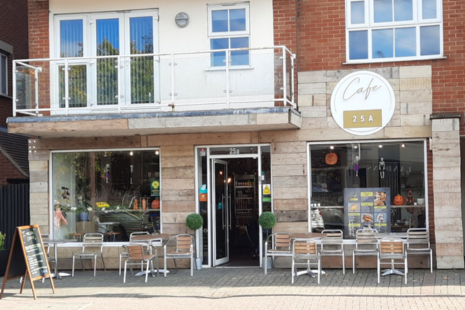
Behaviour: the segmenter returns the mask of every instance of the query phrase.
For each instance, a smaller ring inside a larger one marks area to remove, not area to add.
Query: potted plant
[[[10,251],[5,249],[5,244],[6,234],[1,232],[0,233],[0,277],[4,276],[9,257],[9,253]]]
[[[89,184],[90,186],[90,180],[86,178],[81,178],[77,180],[76,187],[76,197],[78,204],[76,209],[76,213],[79,214],[79,217],[81,221],[89,221],[89,212],[92,211],[92,208],[88,201],[90,200],[89,194],[90,192]]]
[[[194,241],[195,239],[195,232],[202,227],[203,227],[203,219],[201,215],[197,213],[190,213],[186,218],[186,226],[190,229],[194,231]],[[202,267],[202,259],[198,257],[197,256],[197,250],[196,252],[195,257],[197,269],[200,270]],[[202,240],[201,238],[198,240]]]
[[[266,211],[260,215],[259,219],[259,223],[262,228],[266,231],[266,236],[265,241],[268,240],[268,235],[270,230],[274,227],[276,223],[276,218],[275,216],[272,212]],[[267,259],[267,264],[268,268],[272,268],[272,258],[270,257],[266,257],[265,255],[264,259]]]

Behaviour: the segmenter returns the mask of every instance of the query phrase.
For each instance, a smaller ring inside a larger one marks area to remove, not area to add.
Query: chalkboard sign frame
[[[16,228],[13,240],[9,258],[0,295],[0,299],[2,299],[6,283],[10,280],[21,277],[23,277],[20,293],[23,291],[27,276],[29,276],[34,297],[34,299],[37,299],[35,290],[34,281],[48,277],[50,280],[53,292],[55,294],[55,286],[50,271],[50,267],[41,235],[39,225],[29,225],[27,226],[20,226]]]

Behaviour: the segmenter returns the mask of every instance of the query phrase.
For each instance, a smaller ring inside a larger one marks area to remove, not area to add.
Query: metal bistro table
[[[375,234],[376,238],[379,240],[390,237],[400,239],[407,239],[407,233],[405,232],[393,232],[389,233],[379,233]],[[391,269],[387,269],[383,271],[382,275],[384,276],[389,275],[394,275],[392,274],[399,275],[405,275],[404,272],[394,268],[394,264],[392,263],[391,265]]]
[[[149,234],[145,234],[143,235],[134,235],[132,238],[131,242],[136,242],[145,243],[149,245],[150,254],[152,254],[152,248],[155,247],[159,247],[163,246],[163,242],[171,235],[167,234],[159,234],[155,235]],[[146,274],[146,271],[142,271],[138,273],[137,272],[136,276],[141,276]],[[152,269],[150,272],[153,274],[156,272]],[[165,269],[160,269],[159,271],[163,273]],[[166,266],[163,267],[166,268]],[[167,272],[169,272],[168,269]]]
[[[63,244],[71,242],[77,242],[77,240],[75,239],[53,239],[45,238],[42,242],[48,246],[53,245],[54,249],[54,272],[51,276],[57,278],[55,279],[60,279],[63,277],[72,276],[68,273],[61,272],[58,272],[58,256],[57,252],[58,244]]]
[[[292,240],[306,240],[313,241],[320,240],[328,234],[318,233],[293,233],[295,234],[290,234],[290,238],[292,243]],[[308,269],[303,271],[297,272],[296,273],[297,276],[305,274],[311,275],[309,276],[314,277],[316,276],[314,272],[308,266]],[[325,273],[322,269],[321,273],[325,275]]]

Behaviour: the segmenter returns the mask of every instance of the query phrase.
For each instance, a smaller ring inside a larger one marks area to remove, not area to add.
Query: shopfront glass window
[[[349,227],[353,233],[358,229],[369,227],[388,232],[401,232],[411,228],[426,227],[427,207],[425,203],[425,182],[424,141],[388,142],[373,143],[310,144],[309,148],[311,167],[311,201],[312,217],[315,213],[321,215],[322,221],[312,220],[312,228],[314,232],[324,229],[341,229],[345,231],[345,236],[350,238]]]
[[[83,234],[90,232],[99,232],[104,234],[106,241],[128,241],[131,233],[137,231],[159,232],[161,230],[160,215],[161,206],[160,199],[160,152],[157,148],[152,150],[80,152],[58,152],[52,154],[52,187],[50,195],[52,203],[53,225],[51,230],[55,238],[74,238],[81,240]]]

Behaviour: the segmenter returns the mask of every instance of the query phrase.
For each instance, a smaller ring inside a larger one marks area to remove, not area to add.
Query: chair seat
[[[145,255],[145,254],[142,256],[143,255],[139,256],[132,256],[126,260],[132,260],[136,261],[141,260],[149,260],[154,258],[158,256],[156,255]]]

